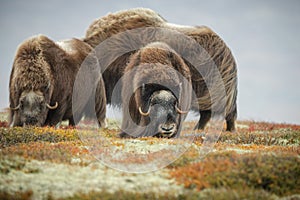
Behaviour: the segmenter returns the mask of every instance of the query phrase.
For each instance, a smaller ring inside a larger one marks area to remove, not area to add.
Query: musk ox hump
[[[16,54],[13,66],[13,69],[11,77],[11,87],[17,87],[20,91],[29,90],[43,90],[49,88],[50,80],[52,79],[50,66],[44,58],[43,53],[44,50],[42,44],[49,41],[49,40],[46,36],[40,35],[31,38],[23,42],[19,47]]]
[[[140,8],[133,8],[135,9],[124,10],[118,11],[120,12],[111,13],[105,16],[95,20],[89,27],[86,33],[84,41],[88,43],[93,47],[97,46],[99,44],[106,39],[115,34],[128,30],[130,30],[142,27],[159,27],[167,21],[157,13],[150,9]]]

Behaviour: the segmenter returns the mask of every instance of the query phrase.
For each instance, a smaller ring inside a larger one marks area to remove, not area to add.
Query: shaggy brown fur
[[[74,125],[72,110],[72,99],[73,85],[78,71],[83,61],[87,58],[93,69],[98,62],[95,56],[88,56],[92,49],[89,45],[77,39],[70,40],[61,42],[57,44],[45,36],[39,35],[23,42],[19,47],[16,54],[10,77],[10,82],[9,86],[10,94],[10,108],[16,108],[20,103],[20,97],[22,93],[31,91],[36,94],[41,94],[44,98],[46,104],[54,105],[57,101],[58,107],[52,110],[47,110],[43,113],[39,117],[44,119],[41,125],[55,125],[63,120],[69,120],[70,125]],[[104,124],[106,100],[105,99],[105,90],[102,78],[97,85],[98,96],[96,98],[96,112],[100,125]],[[11,126],[21,126],[23,125],[20,119],[20,109],[15,111],[11,109],[10,118],[10,122]],[[81,111],[74,109],[78,112],[82,112],[85,105],[77,105],[80,107]],[[84,84],[77,87],[85,88],[81,91],[86,91]],[[84,104],[88,104],[90,102],[83,102]],[[81,94],[84,96],[87,94]]]
[[[206,27],[186,27],[169,24],[159,15],[150,9],[130,9],[132,10],[121,11],[104,17],[95,21],[89,28],[86,34],[84,41],[94,47],[110,37],[127,30],[132,30],[143,27],[158,27],[175,31],[191,38],[199,44],[205,51],[200,52],[201,55],[189,50],[189,44],[184,44],[185,40],[181,41],[182,38],[168,38],[169,34],[165,34],[165,40],[169,41],[168,43],[177,53],[183,57],[190,69],[192,76],[193,89],[198,97],[194,101],[193,110],[199,110],[201,117],[196,128],[203,129],[205,125],[210,119],[212,110],[220,114],[224,114],[227,122],[227,130],[234,131],[235,127],[234,123],[237,116],[237,108],[236,104],[237,92],[237,70],[235,61],[230,50],[220,37],[210,29]],[[105,83],[108,103],[117,104],[121,102],[111,102],[111,95],[115,85],[122,76],[124,72],[124,63],[128,62],[130,54],[134,52],[129,52],[119,57],[104,71],[103,76]],[[216,65],[220,73],[223,83],[217,82],[209,93],[206,83],[207,79],[215,80],[215,77],[209,77],[209,73],[213,73],[213,65]],[[139,42],[144,43],[155,41],[156,37],[155,33],[150,34],[148,29],[146,34],[141,31],[136,33],[141,38]],[[115,44],[110,51],[117,50],[135,41],[124,41],[124,37],[123,40],[119,40],[119,44]],[[212,109],[212,105],[225,100],[225,113],[220,109]],[[201,63],[190,63],[188,58],[201,57]],[[205,75],[199,73],[204,67],[207,72]],[[221,95],[223,91],[219,91],[225,86],[226,95]],[[184,50],[180,44],[187,48]],[[116,99],[122,99],[120,97]]]
[[[162,17],[150,9],[138,8],[137,9],[133,9],[129,12],[125,11],[121,11],[114,13],[109,14],[105,16],[94,21],[89,27],[86,33],[84,40],[86,42],[94,48],[102,42],[108,38],[121,32],[137,28],[159,26],[166,22]],[[115,105],[120,105],[121,101],[121,91],[116,91],[116,94],[120,94],[119,95],[116,102],[111,102],[112,98],[111,96],[115,86],[120,78],[122,77],[125,67],[124,63],[126,63],[129,61],[129,57],[133,52],[129,52],[121,56],[116,59],[103,73],[104,84],[105,83],[107,103]],[[110,45],[108,48],[112,48]]]
[[[141,133],[136,129],[132,129],[132,127],[136,127],[133,122],[140,126],[146,126],[149,122],[149,117],[140,116],[139,107],[140,107],[144,110],[148,110],[151,105],[149,105],[150,100],[155,92],[164,90],[171,91],[177,100],[178,107],[183,110],[189,110],[191,101],[191,92],[192,92],[190,71],[188,67],[177,53],[164,43],[156,42],[157,43],[152,43],[142,48],[130,57],[130,61],[125,68],[125,75],[122,82],[127,84],[122,87],[122,102],[123,113],[122,130],[136,136],[151,136],[151,134],[155,134],[155,130],[159,127],[150,127]],[[175,114],[177,118],[176,130],[180,130],[182,121],[185,117]],[[174,105],[165,105],[168,106],[176,112]],[[155,120],[155,112],[151,119],[151,120]],[[159,99],[167,104],[169,103],[163,99]],[[169,123],[160,121],[158,125],[162,123]],[[176,133],[172,136],[172,137],[176,137]],[[129,108],[129,114],[127,111]]]
[[[105,16],[94,21],[89,27],[86,33],[86,37],[85,37],[84,41],[91,45],[92,47],[96,47],[100,43],[111,36],[124,31],[133,29],[137,28],[146,27],[160,26],[167,21],[160,16],[160,15],[149,9],[139,8],[126,11],[121,11],[114,13],[109,14]]]

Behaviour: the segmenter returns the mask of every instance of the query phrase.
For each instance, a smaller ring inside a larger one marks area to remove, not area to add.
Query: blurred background
[[[205,25],[210,27],[221,36],[231,49],[237,61],[238,67],[238,120],[249,120],[292,123],[300,124],[300,31],[300,1],[296,0],[281,1],[277,0],[254,0],[250,1],[230,0],[223,1],[215,0],[208,1],[192,0],[178,1],[170,0],[154,0],[150,1],[142,0],[128,0],[116,1],[94,0],[85,1],[79,0],[54,0],[48,1],[28,0],[24,1],[12,0],[0,1],[0,110],[8,107],[9,97],[8,93],[9,77],[16,50],[19,44],[29,37],[39,34],[44,34],[54,40],[60,40],[74,37],[81,38],[85,35],[85,31],[93,20],[100,17],[119,10],[137,7],[144,7],[153,9],[170,22],[185,25]]]

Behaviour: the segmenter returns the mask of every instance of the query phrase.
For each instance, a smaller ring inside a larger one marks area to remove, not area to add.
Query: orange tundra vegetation
[[[267,154],[258,154],[254,153],[240,154],[233,152],[224,152],[222,153],[214,153],[208,156],[200,162],[194,163],[180,167],[176,167],[170,171],[170,174],[178,183],[183,184],[187,188],[195,188],[199,190],[202,190],[206,188],[221,188],[223,187],[233,189],[242,190],[245,188],[253,188],[266,190],[280,196],[300,193],[299,183],[300,171],[300,160],[297,154],[291,153],[282,153],[277,155]]]

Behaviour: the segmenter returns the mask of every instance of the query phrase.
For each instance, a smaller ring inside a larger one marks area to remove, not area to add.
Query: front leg
[[[119,137],[122,138],[136,138],[130,135],[125,132],[121,131],[123,132],[119,133]]]
[[[15,111],[11,111],[9,115],[9,127],[11,127],[22,126],[19,115],[18,113],[15,113]]]
[[[194,129],[204,129],[209,120],[210,120],[211,116],[211,111],[209,110],[205,110],[207,111],[200,111],[200,118],[197,124]]]
[[[63,116],[59,113],[61,112],[55,111],[49,111],[44,125],[47,126],[57,126],[58,123],[62,121]]]
[[[67,120],[69,121],[69,126],[73,126],[74,127],[75,126],[75,122],[73,117],[71,117]]]

